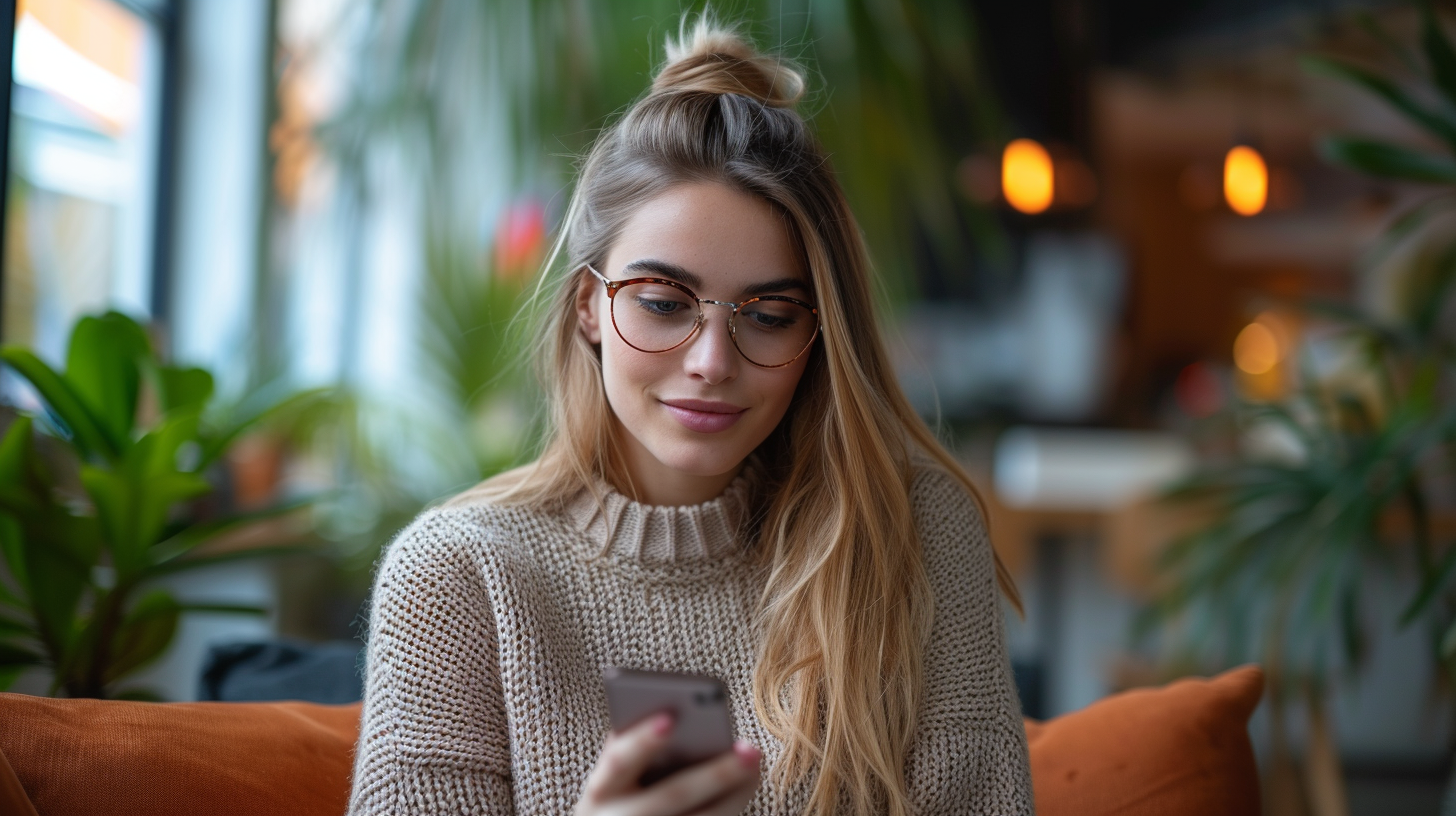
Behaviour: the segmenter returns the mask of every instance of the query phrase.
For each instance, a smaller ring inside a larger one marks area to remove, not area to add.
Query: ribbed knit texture
[[[768,769],[783,749],[754,714],[750,686],[757,645],[751,624],[764,579],[735,532],[759,471],[748,466],[717,499],[691,507],[661,507],[636,503],[604,484],[605,512],[585,489],[560,513],[490,505],[465,494],[420,516],[389,545],[379,570],[371,606],[365,695],[349,814],[570,814],[610,729],[601,670],[608,665],[714,675],[729,693],[735,735],[763,749],[764,781],[745,814],[800,814],[808,798],[808,779],[784,792],[786,809],[779,809]],[[906,777],[919,814],[1025,814],[1033,812],[1027,746],[1004,640],[1002,615],[989,540],[972,498],[944,471],[920,466],[912,483],[912,502],[937,606],[924,672],[926,688]]]

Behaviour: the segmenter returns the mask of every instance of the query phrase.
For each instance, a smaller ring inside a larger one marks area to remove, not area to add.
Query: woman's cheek
[[[648,408],[646,404],[648,398],[644,393],[658,371],[651,356],[626,346],[614,333],[610,338],[604,338],[602,358],[604,385],[610,403],[620,419],[630,427],[634,421],[642,421]]]

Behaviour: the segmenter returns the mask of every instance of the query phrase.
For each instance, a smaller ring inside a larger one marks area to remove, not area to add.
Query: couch
[[[331,705],[297,702],[237,703],[154,703],[45,698],[0,692],[0,814],[7,816],[248,816],[336,816],[346,809],[353,746],[357,737],[360,704]],[[1133,690],[1110,696],[1082,710],[1046,721],[1026,721],[1037,812],[1043,816],[1258,814],[1260,807],[1259,784],[1246,724],[1264,689],[1261,669],[1246,665],[1210,679],[1183,679],[1163,687]]]

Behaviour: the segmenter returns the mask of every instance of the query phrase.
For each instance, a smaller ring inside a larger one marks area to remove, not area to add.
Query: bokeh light
[[[1262,156],[1254,149],[1244,144],[1231,149],[1226,156],[1224,168],[1224,189],[1225,197],[1231,209],[1242,216],[1252,216],[1264,210],[1268,196],[1268,169]]]
[[[1054,189],[1052,160],[1046,149],[1038,142],[1028,139],[1018,139],[1007,145],[1003,154],[1002,169],[1002,184],[1004,197],[1018,211],[1028,214],[1035,214],[1045,211],[1052,202]]]
[[[1263,322],[1257,320],[1244,328],[1236,338],[1234,346],[1234,360],[1239,369],[1251,375],[1261,375],[1269,372],[1281,361],[1282,351],[1279,341],[1274,331]]]

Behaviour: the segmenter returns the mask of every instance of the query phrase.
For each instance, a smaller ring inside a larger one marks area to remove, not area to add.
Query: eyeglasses
[[[731,307],[728,324],[731,339],[741,355],[755,365],[766,368],[783,367],[795,361],[811,346],[819,330],[818,309],[807,303],[787,296],[769,295],[753,298],[737,303],[699,298],[688,286],[669,279],[642,277],[617,281],[606,278],[588,263],[586,268],[607,287],[613,325],[622,340],[635,349],[650,353],[671,351],[687,342],[705,322],[701,304],[712,304]]]

